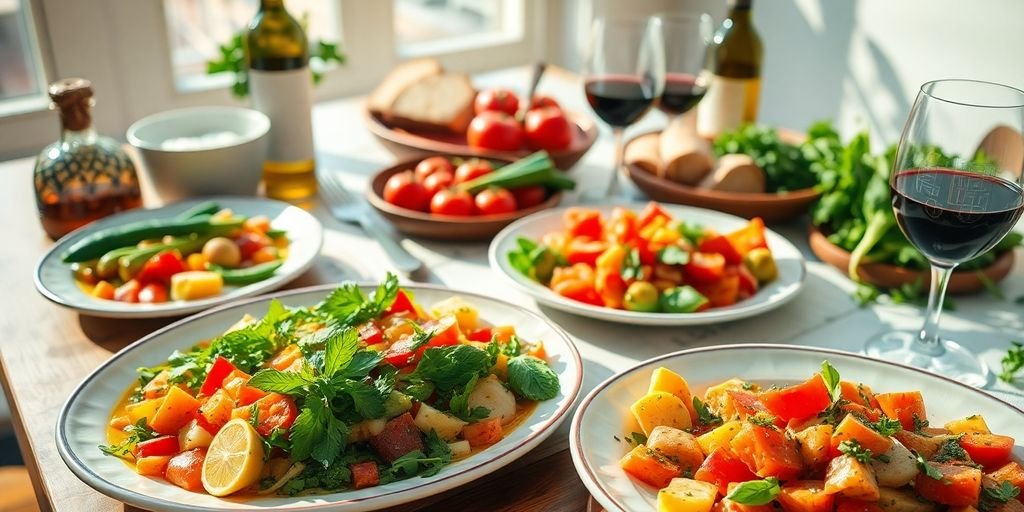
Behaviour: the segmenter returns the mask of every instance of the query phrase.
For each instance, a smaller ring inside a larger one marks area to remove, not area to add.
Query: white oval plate
[[[731,306],[694,313],[644,313],[594,306],[560,296],[547,287],[528,278],[510,265],[507,254],[517,247],[516,240],[522,236],[536,241],[549,232],[563,229],[562,215],[569,208],[558,208],[535,213],[508,226],[498,234],[489,247],[490,266],[512,281],[519,289],[532,296],[540,303],[562,311],[596,319],[627,324],[674,326],[711,324],[751,317],[779,307],[795,297],[801,288],[806,274],[804,259],[799,250],[785,238],[771,230],[766,230],[767,242],[778,266],[779,278],[763,287],[753,296]],[[748,221],[739,217],[711,210],[679,205],[660,204],[674,218],[716,229],[721,232],[729,232],[745,226]],[[607,217],[617,205],[588,206],[599,210]],[[643,208],[643,204],[625,205],[637,211]]]
[[[261,198],[237,197],[208,197],[180,202],[160,208],[131,210],[96,221],[63,237],[40,259],[35,271],[35,287],[46,298],[60,305],[94,316],[114,318],[154,318],[186,315],[237,299],[271,291],[291,281],[310,268],[321,249],[323,241],[323,228],[317,219],[307,211],[283,202]],[[288,255],[283,264],[271,278],[241,287],[225,286],[224,292],[217,296],[199,300],[175,301],[153,304],[126,303],[95,298],[87,294],[76,284],[69,266],[61,261],[61,255],[74,243],[99,229],[147,219],[170,218],[201,202],[211,200],[239,214],[247,216],[265,215],[271,220],[272,228],[285,230],[290,241]]]
[[[56,430],[58,452],[75,475],[103,494],[147,510],[160,511],[215,511],[256,509],[338,511],[352,512],[384,508],[433,495],[469,482],[498,469],[524,455],[551,434],[564,419],[578,394],[582,381],[582,361],[570,338],[559,328],[536,313],[481,295],[426,285],[403,286],[413,292],[420,303],[429,305],[454,295],[463,296],[478,308],[483,319],[496,324],[512,324],[527,340],[543,340],[553,369],[559,376],[561,391],[557,398],[539,403],[529,418],[498,443],[468,458],[454,462],[433,477],[408,479],[381,486],[324,495],[292,497],[265,497],[229,500],[184,490],[163,480],[140,476],[118,459],[103,455],[96,446],[106,444],[105,431],[114,403],[137,378],[136,369],[162,362],[176,349],[185,349],[198,341],[219,335],[246,313],[261,317],[265,314],[271,295],[234,303],[181,320],[137,341],[116,354],[85,379],[70,396],[59,414]],[[309,306],[318,303],[333,289],[334,284],[293,290],[273,295],[289,306]],[[375,286],[365,285],[364,292],[369,293]]]
[[[1019,441],[1013,452],[1018,459],[1024,459],[1024,448],[1019,443],[1024,437],[1024,411],[987,393],[947,378],[915,368],[851,353],[819,348],[778,345],[750,344],[691,349],[656,357],[615,375],[600,384],[583,399],[572,420],[570,435],[570,450],[577,472],[595,499],[609,512],[651,510],[657,507],[657,491],[628,477],[619,467],[619,460],[631,447],[624,441],[616,444],[613,438],[637,430],[628,407],[647,391],[651,372],[661,365],[682,375],[697,393],[732,376],[762,382],[801,381],[819,370],[823,360],[829,360],[844,379],[866,382],[877,392],[919,390],[923,392],[929,417],[940,423],[974,414],[982,414],[993,432],[1011,436]]]

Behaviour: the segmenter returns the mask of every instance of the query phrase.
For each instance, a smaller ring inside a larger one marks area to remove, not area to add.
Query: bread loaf
[[[645,134],[632,140],[625,148],[624,160],[627,165],[634,165],[643,170],[649,173],[657,175],[658,174],[662,164],[659,154],[660,150],[659,148],[660,140],[659,133],[651,133]]]
[[[367,101],[368,108],[373,114],[382,115],[389,111],[399,96],[410,86],[431,76],[441,75],[443,71],[441,64],[437,59],[429,58],[421,58],[407,61],[400,64],[392,70],[376,88],[369,95]]]
[[[435,131],[455,133],[464,133],[473,117],[473,104],[476,93],[467,74],[443,74],[428,77],[406,88],[395,100],[390,110],[385,113],[385,119],[393,126],[420,131]]]
[[[659,152],[662,163],[659,175],[664,178],[688,185],[696,185],[710,172],[714,164],[713,155],[709,142],[698,136],[696,131],[686,116],[676,116],[662,132],[659,143]]]
[[[764,171],[756,165],[750,156],[743,154],[725,154],[718,161],[718,165],[713,172],[706,177],[700,184],[701,187],[719,191],[745,193],[761,193],[766,191],[766,177]]]

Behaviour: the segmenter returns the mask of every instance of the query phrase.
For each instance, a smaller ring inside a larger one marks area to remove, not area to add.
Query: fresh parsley
[[[419,450],[412,451],[393,461],[390,467],[383,470],[380,476],[380,483],[384,484],[418,475],[425,478],[435,475],[447,464],[452,461],[452,454],[447,444],[439,438],[435,431],[431,430],[425,437],[424,452]]]
[[[322,303],[317,306],[316,310],[327,314],[344,327],[353,327],[379,316],[394,302],[399,289],[397,277],[389,272],[386,277],[369,298],[364,295],[358,285],[354,283],[346,283],[334,290]]]
[[[1011,347],[1001,360],[1001,371],[998,376],[1000,380],[1008,383],[1012,383],[1021,369],[1024,369],[1024,344],[1017,341],[1011,341]]]
[[[989,487],[984,487],[980,502],[980,509],[983,512],[990,512],[996,509],[999,505],[1007,503],[1016,498],[1020,495],[1020,489],[1009,481],[1000,481],[997,486]]]
[[[556,397],[561,389],[560,383],[557,374],[542,360],[533,356],[521,355],[510,359],[508,363],[508,383],[511,390],[520,397],[537,401],[548,400]]]
[[[871,450],[864,447],[856,440],[851,439],[844,441],[839,444],[838,449],[841,453],[846,455],[864,464],[869,464],[874,460],[878,460],[882,462],[889,462],[890,458],[884,454],[879,454],[875,455]]]
[[[646,444],[648,440],[647,436],[640,432],[634,432],[631,432],[629,438],[626,439],[637,446]]]
[[[771,428],[775,428],[776,417],[767,413],[759,412],[756,414],[748,416],[747,421],[755,425],[763,427]]]
[[[774,500],[781,490],[778,478],[771,477],[761,480],[754,480],[741,483],[733,488],[726,497],[732,501],[742,505],[757,506],[766,505]]]
[[[970,456],[961,445],[959,441],[959,436],[943,440],[936,453],[932,458],[935,462],[949,462],[953,461],[964,462],[970,462]]]
[[[698,423],[705,425],[714,425],[723,423],[723,418],[719,415],[715,414],[709,409],[705,403],[700,400],[697,396],[692,396],[692,404],[697,416]]]
[[[899,421],[883,415],[875,422],[868,422],[868,425],[882,436],[889,437],[901,431],[902,429],[902,425]]]
[[[454,394],[449,402],[449,407],[452,414],[464,421],[472,423],[485,419],[489,416],[490,410],[485,407],[479,406],[471,408],[469,405],[469,396],[475,388],[479,375],[474,375],[466,385],[462,391]]]
[[[138,443],[152,439],[159,435],[147,426],[147,422],[145,418],[140,418],[136,423],[125,427],[124,431],[128,435],[121,443],[110,445],[100,445],[99,448],[104,454],[122,458],[127,458],[132,455],[134,449]]]
[[[928,477],[940,481],[944,479],[944,475],[919,454],[915,454],[917,465],[920,471]]]
[[[421,359],[412,375],[415,378],[431,382],[441,391],[448,392],[456,388],[465,386],[473,376],[483,376],[489,371],[490,356],[486,351],[469,345],[453,345],[440,347],[429,347],[424,351]]]
[[[914,428],[915,433],[921,434],[925,434],[924,429],[929,426],[929,420],[920,418],[915,412],[912,417]]]

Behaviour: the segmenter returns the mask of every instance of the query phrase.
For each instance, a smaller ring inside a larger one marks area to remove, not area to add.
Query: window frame
[[[176,87],[163,1],[96,0],[89,2],[68,2],[64,0],[23,0],[31,13],[47,83],[61,76],[85,76],[93,82],[97,101],[93,122],[100,132],[123,140],[125,131],[133,121],[158,111],[197,105],[246,105],[247,101],[232,97],[227,86],[181,91]],[[392,67],[405,57],[399,55],[394,33],[394,1],[328,0],[337,2],[345,65],[326,70],[324,79],[315,89],[315,101],[324,101],[367,92],[381,80]],[[432,53],[447,69],[464,72],[477,72],[530,63],[543,55],[547,37],[544,0],[512,0],[521,11],[519,38],[495,38],[473,47],[435,45],[438,53]],[[35,107],[14,115],[0,116],[0,159],[30,154],[57,138],[59,131],[56,115],[48,110],[48,101],[43,97]],[[82,27],[101,27],[97,30],[86,30]]]

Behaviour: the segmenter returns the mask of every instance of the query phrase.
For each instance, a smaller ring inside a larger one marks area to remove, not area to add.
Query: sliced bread
[[[440,75],[444,72],[438,59],[428,58],[420,58],[404,62],[395,67],[370,94],[367,101],[367,106],[372,113],[380,115],[389,111],[397,99],[406,89],[427,77]]]
[[[381,113],[392,126],[419,131],[434,131],[456,133],[464,133],[473,117],[473,104],[476,94],[468,75],[459,73],[444,74],[428,76],[407,87],[396,98],[389,109]]]

